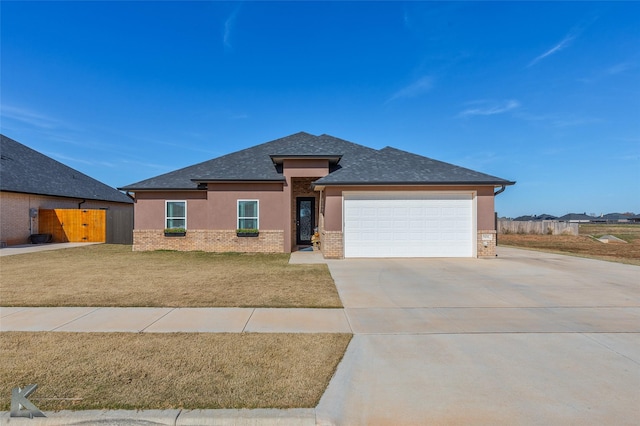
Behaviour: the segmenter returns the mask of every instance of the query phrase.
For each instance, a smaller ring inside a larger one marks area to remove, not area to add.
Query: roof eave
[[[198,189],[197,187],[181,188],[177,187],[157,188],[134,187],[122,187],[117,189],[121,191],[131,192],[142,191],[156,192],[169,191],[197,191]]]
[[[190,180],[197,183],[256,183],[283,183],[287,181],[284,177],[280,178],[274,179],[276,178],[266,179],[198,179],[200,178]]]
[[[342,158],[343,154],[329,155],[330,154],[318,155],[315,154],[311,155],[287,155],[275,154],[270,156],[272,162],[277,165],[282,164],[285,159],[299,159],[306,160],[321,159],[328,160],[330,164],[335,165],[339,163]]]
[[[444,182],[400,182],[396,181],[384,182],[362,182],[344,181],[346,182],[312,183],[312,188],[317,188],[322,189],[327,186],[493,186],[491,187],[500,186],[507,186],[514,185],[516,181],[497,181],[477,182],[479,181],[472,182],[468,181]]]

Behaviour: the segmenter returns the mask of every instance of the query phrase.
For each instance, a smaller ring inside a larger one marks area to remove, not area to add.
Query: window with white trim
[[[237,219],[237,229],[259,229],[259,204],[258,200],[238,200]]]
[[[186,201],[182,200],[166,200],[165,217],[166,217],[165,224],[165,228],[187,228],[187,220],[186,222],[187,212]]]

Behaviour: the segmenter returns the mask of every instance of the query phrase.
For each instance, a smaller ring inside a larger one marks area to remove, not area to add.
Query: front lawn
[[[342,306],[332,278],[326,265],[288,265],[289,254],[254,254],[156,251],[152,252],[131,252],[131,246],[102,244],[83,247],[0,257],[0,306],[113,306],[162,307],[308,307],[337,308]]]
[[[316,406],[344,353],[351,338],[349,334],[218,334],[184,333],[161,334],[145,333],[61,333],[1,332],[0,340],[0,410],[9,411],[11,388],[38,383],[38,390],[28,398],[41,410],[134,409],[167,409],[174,408],[197,409],[233,408],[310,408]]]

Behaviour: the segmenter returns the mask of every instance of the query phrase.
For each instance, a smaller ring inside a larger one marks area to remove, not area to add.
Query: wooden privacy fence
[[[578,223],[573,223],[553,221],[524,221],[498,220],[498,234],[530,234],[553,235],[579,235],[579,230]]]
[[[39,229],[39,233],[51,234],[53,242],[106,242],[106,211],[93,209],[43,209],[38,212],[39,219],[38,223]]]

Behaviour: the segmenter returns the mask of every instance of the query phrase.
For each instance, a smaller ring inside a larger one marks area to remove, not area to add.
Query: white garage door
[[[470,257],[474,255],[473,196],[469,193],[397,192],[385,193],[344,193],[344,243],[345,257]]]

